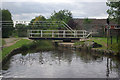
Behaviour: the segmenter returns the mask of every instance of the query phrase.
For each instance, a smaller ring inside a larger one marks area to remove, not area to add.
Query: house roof
[[[106,19],[88,19],[92,21],[91,22],[90,24],[93,25],[107,25]],[[86,19],[77,18],[75,18],[73,19],[76,24],[79,25],[83,25],[84,24],[84,20]],[[110,20],[110,25],[115,25],[115,22],[111,21]]]

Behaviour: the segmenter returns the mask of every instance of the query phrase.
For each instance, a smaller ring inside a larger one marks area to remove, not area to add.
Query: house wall
[[[73,19],[76,24],[76,29],[80,30],[78,29],[84,29],[88,31],[98,32],[100,34],[95,35],[98,36],[103,36],[107,33],[103,30],[106,28],[104,27],[108,25],[107,24],[106,19],[88,19],[92,22],[90,24],[86,24],[84,23],[84,19],[77,18]],[[111,25],[115,24],[116,23],[111,21],[110,24]],[[86,26],[89,28],[85,29],[85,27]]]

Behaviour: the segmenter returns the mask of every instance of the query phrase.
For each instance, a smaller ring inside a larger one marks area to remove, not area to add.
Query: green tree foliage
[[[29,24],[30,25],[32,26],[34,21],[35,21],[35,18],[31,20]]]
[[[53,12],[50,18],[52,21],[63,21],[68,24],[71,28],[75,28],[75,25],[72,17],[72,13],[68,10],[61,10],[57,12],[55,10],[54,13]],[[59,27],[60,27],[60,26],[59,25]]]
[[[12,16],[9,10],[7,10],[3,9],[2,12],[2,37],[7,37],[11,36],[14,29],[13,24]]]
[[[107,11],[107,12],[109,15],[109,17],[110,19],[115,21],[118,25],[120,28],[120,1],[118,2],[111,2],[109,1],[105,4],[108,4],[106,5],[110,7]],[[116,37],[117,39],[117,43],[115,43],[115,45],[119,45],[114,47],[113,45],[113,48],[118,49],[119,54],[120,52],[120,34],[119,36],[120,32],[118,29],[117,34],[114,35],[118,37]]]
[[[50,16],[51,20],[56,21],[65,21],[63,22],[68,23],[72,18],[72,13],[70,11],[66,10],[61,10],[58,12],[54,11],[54,13],[52,13],[51,18]]]
[[[0,21],[2,21],[2,11],[0,7]]]
[[[45,21],[47,19],[43,16],[41,15],[37,17],[36,17],[33,23],[33,24],[38,21]]]
[[[21,23],[17,24],[16,24],[15,28],[17,29],[15,30],[17,34],[18,37],[26,37],[27,35],[27,26],[24,24],[19,24]]]
[[[35,29],[39,28],[40,29],[46,28],[42,25],[45,25],[41,22],[46,20],[47,19],[43,16],[41,15],[39,16],[38,16],[31,20],[29,26],[31,27],[29,28]]]
[[[63,23],[60,22],[63,21],[69,25],[70,27],[75,28],[74,26],[75,26],[74,22],[72,18],[72,13],[70,11],[66,10],[61,10],[57,12],[55,10],[54,13],[53,12],[49,19],[47,19],[43,16],[42,15],[38,16],[31,20],[30,24],[29,25],[31,29],[35,29],[48,30],[48,29],[50,30],[53,29],[51,30],[56,29],[54,30],[58,29],[62,29],[63,27]]]
[[[110,7],[107,11],[108,15],[109,13],[109,18],[115,20],[119,25],[120,23],[120,1],[118,2],[111,2],[109,1],[105,4],[108,4],[106,5]]]

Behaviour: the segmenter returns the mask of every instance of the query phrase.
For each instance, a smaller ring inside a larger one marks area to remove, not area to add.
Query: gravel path
[[[19,40],[22,38],[4,38],[6,44],[2,47],[8,47],[14,44]]]

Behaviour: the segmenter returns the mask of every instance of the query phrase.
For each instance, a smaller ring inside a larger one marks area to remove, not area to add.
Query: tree
[[[36,17],[33,22],[33,24],[37,22],[38,20],[38,22],[41,21],[45,21],[47,19],[43,16],[41,15],[37,17]]]
[[[63,21],[67,23],[72,19],[72,13],[70,11],[66,10],[61,10],[58,12],[54,11],[54,14],[53,12],[50,18],[54,21]]]
[[[31,20],[29,26],[32,28],[36,28],[43,29],[44,27],[43,26],[43,22],[41,22],[46,20],[47,19],[43,16],[42,15],[38,16]]]
[[[68,10],[61,10],[57,12],[55,10],[54,13],[53,12],[50,18],[52,21],[63,21],[68,24],[71,28],[74,28],[75,25],[72,17],[72,13]],[[59,27],[61,27],[60,25]],[[72,23],[74,24],[71,24]]]
[[[120,1],[118,2],[111,2],[109,1],[105,4],[108,4],[106,5],[110,7],[107,11],[108,15],[109,13],[109,18],[116,21],[118,25],[119,23],[120,25]]]
[[[19,37],[26,37],[27,35],[27,26],[24,24],[19,24],[21,23],[15,25],[15,26],[18,38]]]
[[[0,21],[2,21],[2,11],[0,7]]]
[[[116,21],[114,22],[118,22],[117,23],[120,28],[120,1],[118,2],[113,2],[109,1],[105,4],[108,4],[106,5],[110,7],[107,11],[107,12],[109,15],[109,17],[110,19]],[[118,44],[118,51],[120,54],[120,46],[119,48],[120,44],[120,34],[119,36],[120,32],[118,28],[117,34],[113,35],[113,36],[117,36],[116,40],[117,38],[117,43],[115,44]],[[111,37],[112,38],[112,34]],[[115,48],[117,48],[116,46]]]
[[[13,24],[12,16],[10,12],[8,11],[10,10],[7,10],[3,9],[2,12],[2,36],[3,38],[11,36],[14,29]]]
[[[62,29],[63,25],[61,24],[64,24],[60,22],[63,21],[69,25],[70,27],[75,28],[74,25],[75,27],[74,20],[72,18],[72,13],[70,11],[66,10],[61,10],[57,12],[55,11],[53,12],[49,19],[47,19],[43,16],[41,15],[37,17],[35,17],[35,18],[31,20],[30,25],[29,23],[30,28],[34,29],[37,28],[45,30],[48,29],[53,29],[51,30],[56,29],[54,30],[58,29]],[[42,22],[43,21],[45,22]]]

